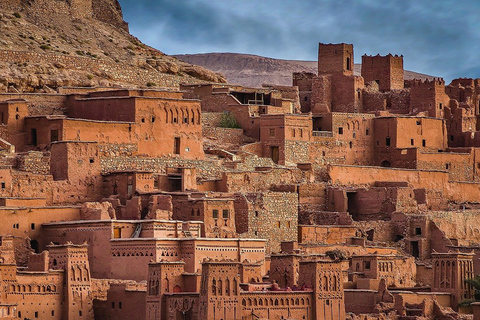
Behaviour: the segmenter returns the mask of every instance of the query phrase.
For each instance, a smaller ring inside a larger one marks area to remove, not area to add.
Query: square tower
[[[353,45],[344,43],[338,44],[329,44],[319,43],[318,58],[318,75],[327,74],[332,74],[353,75],[354,59],[353,61],[354,56]]]

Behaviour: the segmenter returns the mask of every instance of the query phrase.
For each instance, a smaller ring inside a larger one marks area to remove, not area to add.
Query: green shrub
[[[13,16],[17,18],[21,18],[21,17],[20,13],[16,12],[15,13],[14,11]]]
[[[227,128],[241,128],[241,127],[234,116],[234,115],[229,112],[227,113],[228,112],[224,113],[223,112],[220,122],[220,127]]]
[[[147,82],[146,85],[148,87],[153,87],[158,85],[154,82]]]

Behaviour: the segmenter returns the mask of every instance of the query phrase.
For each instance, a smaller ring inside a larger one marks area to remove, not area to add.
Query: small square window
[[[271,136],[275,136],[275,129],[274,128],[270,128],[269,131],[269,135]]]
[[[229,218],[229,211],[228,209],[224,209],[222,212],[222,218],[227,219]]]
[[[366,135],[369,135],[369,129],[367,127],[366,131]]]
[[[213,209],[212,214],[213,218],[216,219],[218,218],[219,213],[217,209]]]
[[[422,141],[422,146],[425,147],[426,147],[426,141],[424,138]]]
[[[338,134],[343,134],[343,127],[339,127],[338,130]]]
[[[415,235],[422,235],[422,229],[420,227],[416,227],[415,230]]]
[[[1,189],[5,189],[6,187],[6,183],[5,182],[1,182]]]
[[[410,141],[412,146],[414,145],[414,139],[410,139],[412,140]]]
[[[35,223],[31,223],[31,230],[35,230]]]
[[[387,137],[386,140],[386,146],[390,146],[391,142],[391,141],[390,137]]]

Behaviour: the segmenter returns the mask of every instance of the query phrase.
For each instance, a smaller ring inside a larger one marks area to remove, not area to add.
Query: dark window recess
[[[225,219],[228,219],[229,217],[229,211],[228,209],[224,209],[222,213],[222,217]]]
[[[422,146],[425,147],[426,147],[426,141],[424,138],[422,141]]]
[[[35,230],[35,223],[31,223],[31,230]]]
[[[94,158],[90,158],[89,161],[92,165],[94,162]]]
[[[415,230],[415,235],[422,235],[422,228],[418,227],[416,227]]]
[[[180,137],[175,137],[174,140],[174,154],[180,154]]]
[[[37,131],[34,127],[33,129],[32,127],[31,132],[32,145],[37,146],[38,141],[37,140]]]
[[[412,146],[414,145],[414,139],[410,139],[412,140],[410,141]]]
[[[51,142],[54,142],[59,140],[59,137],[58,130],[56,129],[50,131],[50,138]]]
[[[217,209],[213,209],[212,214],[213,218],[216,219],[218,218],[219,213]]]
[[[366,129],[366,135],[369,135],[369,129]]]
[[[338,133],[341,134],[343,134],[343,127],[339,127],[338,129]]]
[[[5,182],[1,182],[1,189],[5,189],[6,187],[6,183]]]
[[[450,135],[450,141],[454,141],[454,136],[452,135]]]
[[[386,140],[386,146],[390,146],[391,142],[391,138],[389,137],[387,137]]]

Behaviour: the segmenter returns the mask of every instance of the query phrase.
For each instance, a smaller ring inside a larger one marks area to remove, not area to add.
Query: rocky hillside
[[[245,86],[256,87],[261,87],[264,83],[280,85],[292,85],[292,72],[317,72],[317,61],[311,61],[282,60],[253,55],[230,53],[207,53],[205,54],[175,55],[180,60],[207,68],[213,71],[224,74],[229,83],[238,84]],[[405,71],[404,76],[405,79],[411,79],[415,78],[420,79],[432,78],[434,77],[409,71]],[[354,73],[360,75],[361,71],[361,65],[356,63]]]
[[[145,45],[128,33],[128,24],[124,20],[118,0],[0,0],[0,82],[0,91],[48,92],[60,86],[136,86],[141,87],[174,86],[181,82],[193,83],[206,81],[225,82],[224,78],[220,75],[205,69],[177,59]]]

